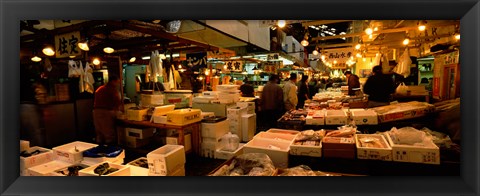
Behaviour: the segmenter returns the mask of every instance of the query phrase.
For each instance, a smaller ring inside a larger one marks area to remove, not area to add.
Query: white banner
[[[350,57],[354,56],[353,49],[354,48],[342,48],[338,49],[327,49],[324,54],[325,56],[325,62],[335,63],[333,62],[335,61],[338,63],[336,64],[345,63],[350,59]]]

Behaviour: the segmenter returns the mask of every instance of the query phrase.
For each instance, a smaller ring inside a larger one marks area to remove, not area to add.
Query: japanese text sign
[[[335,61],[337,61],[337,63],[346,63],[349,59],[349,58],[353,56],[353,49],[351,48],[342,48],[340,49],[330,49],[326,50],[325,59],[327,61],[332,63]]]
[[[231,71],[243,71],[243,67],[244,65],[243,61],[227,61],[225,62],[226,70]]]
[[[197,66],[201,68],[205,68],[207,65],[207,52],[202,52],[198,53],[194,53],[186,54],[186,58],[189,65],[191,63],[193,67],[197,67]]]
[[[59,58],[67,57],[72,56],[76,56],[81,54],[81,50],[79,49],[77,45],[80,40],[80,31],[70,33],[66,34],[58,35],[55,36],[55,41],[56,57]]]

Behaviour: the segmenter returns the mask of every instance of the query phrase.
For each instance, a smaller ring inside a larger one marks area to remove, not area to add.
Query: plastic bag
[[[123,151],[123,149],[119,147],[114,146],[100,145],[98,146],[93,148],[89,150],[83,152],[83,156],[86,157],[91,157],[95,158],[104,157],[116,157],[120,155]]]
[[[210,176],[247,176],[245,175],[252,176],[272,176],[276,170],[270,158],[267,154],[261,153],[249,153],[243,154],[238,156],[234,158],[230,164],[222,167],[218,171]]]
[[[236,134],[232,134],[231,131],[223,136],[222,137],[220,141],[222,146],[223,146],[222,150],[227,151],[233,152],[237,150],[239,145],[240,140],[238,136]]]
[[[325,137],[351,137],[356,133],[357,129],[354,127],[347,126],[343,126],[338,128],[340,130],[333,131],[326,133]]]
[[[406,48],[404,52],[400,58],[398,63],[396,67],[392,70],[396,73],[405,76],[403,77],[408,77],[410,74],[410,66],[412,62],[410,58],[410,56],[408,48]]]
[[[306,130],[299,133],[294,141],[311,141],[322,140],[325,135],[325,130],[314,131],[312,130]]]
[[[426,137],[426,133],[418,130],[412,127],[405,127],[398,129],[394,126],[389,133],[392,139],[392,140],[395,144],[414,145],[417,143],[425,143],[423,142],[427,139]]]
[[[317,176],[315,172],[311,170],[311,168],[305,165],[300,165],[295,167],[281,170],[282,171],[281,173],[279,172],[278,176]]]
[[[421,131],[425,132],[427,135],[427,137],[430,137],[434,144],[435,143],[438,147],[449,148],[450,148],[453,143],[450,137],[446,134],[440,132],[432,131],[429,129],[425,127],[424,128],[419,131]]]
[[[409,90],[408,86],[406,86],[403,82],[396,88],[396,92],[394,93],[402,95],[406,95],[408,90]]]
[[[85,71],[84,81],[84,89],[85,91],[93,94],[94,92],[94,87],[93,85],[95,81],[94,80],[93,74],[93,70],[90,66],[88,62],[87,62],[85,66]]]

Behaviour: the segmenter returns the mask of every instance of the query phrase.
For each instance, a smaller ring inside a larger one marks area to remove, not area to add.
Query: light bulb
[[[227,69],[227,65],[224,65],[224,69]]]
[[[316,55],[320,54],[319,53],[316,49],[311,53],[316,56]]]
[[[30,59],[35,62],[39,62],[43,59],[39,58],[41,57],[35,56]]]
[[[426,26],[424,25],[419,25],[418,28],[419,31],[424,31],[426,28]]]
[[[97,58],[96,57],[93,61],[94,66],[95,65],[99,65],[100,64],[100,60]]]
[[[357,52],[356,57],[361,58],[362,56],[359,52],[358,54]]]
[[[364,63],[365,61],[366,63],[366,58],[365,57],[362,59]]]
[[[378,31],[378,27],[376,27],[372,30],[374,31]]]
[[[131,63],[135,62],[136,61],[136,57],[130,57],[132,58],[128,61]]]
[[[181,69],[182,69],[182,65],[178,65],[178,68]]]
[[[359,45],[358,43],[355,47],[355,49],[359,50],[361,47],[360,43]]]
[[[282,28],[286,26],[286,21],[284,20],[278,20],[277,24],[278,26],[278,27]]]
[[[42,50],[42,51],[45,55],[49,56],[53,56],[55,53],[55,52],[51,47],[47,47]]]
[[[405,40],[404,38],[403,45],[408,45],[410,40],[407,38]]]
[[[460,34],[456,34],[455,37],[456,40],[460,40]]]
[[[373,32],[374,31],[370,28],[367,28],[365,31],[365,32],[367,35],[371,35]]]
[[[369,39],[372,39],[373,37],[373,35],[371,33],[369,36]]]
[[[337,64],[337,61],[335,59],[333,63],[336,64]]]
[[[105,47],[103,50],[104,52],[109,54],[114,52],[114,49],[110,47]]]
[[[87,42],[80,42],[79,44],[78,42],[78,46],[81,50],[88,51],[89,51],[89,47]]]
[[[325,58],[325,55],[321,55],[321,59],[324,60],[325,60],[326,56]]]
[[[309,42],[308,41],[304,39],[304,40],[301,41],[301,45],[305,47],[309,45]]]

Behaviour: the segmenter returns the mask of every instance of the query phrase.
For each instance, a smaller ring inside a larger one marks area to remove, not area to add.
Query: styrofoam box
[[[300,132],[295,130],[279,129],[278,129],[272,128],[274,129],[270,129],[265,132],[273,133],[277,133],[286,134],[295,135],[295,136],[299,134]]]
[[[220,92],[216,91],[204,91],[203,93],[202,91],[202,96],[207,97],[218,98],[218,93]]]
[[[175,105],[171,104],[172,105],[168,105],[155,107],[152,115],[157,116],[161,116],[165,115],[169,112],[174,111],[175,107]]]
[[[133,148],[137,148],[142,147],[148,145],[151,139],[152,138],[140,139],[139,139],[135,137],[126,136],[125,141],[126,141],[125,144],[127,147]]]
[[[321,110],[317,110],[313,111],[310,111],[306,118],[306,124],[309,125],[325,125],[325,111]]]
[[[185,168],[184,166],[174,171],[170,174],[167,176],[185,176]]]
[[[210,117],[215,117],[215,113],[213,112],[201,112],[201,118],[204,119]]]
[[[53,161],[32,167],[27,169],[28,171],[29,176],[49,176],[50,173],[56,170],[70,166],[71,164],[67,162],[61,161]]]
[[[30,147],[30,142],[25,140],[20,140],[20,152],[22,152],[28,150]]]
[[[376,112],[372,110],[364,110],[362,111],[351,111],[352,117],[352,118],[355,122],[356,125],[377,125],[378,123],[378,117]]]
[[[30,153],[36,150],[45,151],[45,152],[35,155],[28,157],[21,157],[20,155],[20,172],[23,173],[23,171],[26,171],[26,169],[46,163],[54,160],[54,156],[52,150],[36,146],[35,146],[28,149],[27,152]]]
[[[215,97],[199,96],[198,97],[194,97],[193,100],[194,103],[211,103],[209,102],[219,99]]]
[[[227,118],[237,119],[241,117],[243,115],[247,114],[247,107],[240,107],[236,106],[236,107],[227,108]]]
[[[186,161],[185,154],[184,146],[180,145],[173,145],[167,144],[147,154],[147,158],[149,166],[149,176],[166,176],[184,165]]]
[[[256,130],[256,114],[248,114],[242,116],[242,138],[240,138],[241,140],[245,142],[250,141],[254,137]]]
[[[246,107],[247,109],[247,114],[254,114],[255,112],[255,102],[237,102],[237,106],[240,107]]]
[[[348,117],[344,110],[326,110],[325,117],[325,124],[328,125],[343,125],[347,124]]]
[[[132,110],[134,109],[128,109],[126,112],[128,121],[129,120],[136,121],[142,121],[147,120],[146,118],[148,110],[149,109],[144,109],[136,110],[138,109]]]
[[[184,134],[184,140],[185,146],[184,144],[185,150],[185,151],[189,151],[192,147],[192,139],[191,134]],[[166,137],[166,144],[177,145],[178,145],[178,135],[174,135]]]
[[[285,142],[277,140],[267,139],[255,137],[253,139],[243,146],[243,153],[264,153],[268,155],[274,164],[275,167],[280,168],[288,168],[288,158],[291,142]],[[274,148],[279,148],[277,149],[271,149]]]
[[[201,118],[201,110],[199,109],[178,109],[180,110],[176,110],[169,112],[166,114],[167,118],[167,122],[170,123],[178,125],[184,125],[189,124],[203,120]]]
[[[238,149],[235,151],[234,152],[226,151],[219,149],[215,151],[215,159],[222,159],[227,160],[235,156],[237,156],[243,154],[243,145],[244,147],[245,143],[240,143]]]
[[[96,163],[105,162],[114,162],[118,163],[120,160],[122,164],[125,157],[125,150],[121,150],[123,151],[116,157],[100,157],[96,158],[90,157],[84,157],[82,163],[84,162],[98,164]]]
[[[167,123],[167,116],[165,115],[161,116],[155,115],[153,117],[152,115],[153,121],[154,123],[165,124]]]
[[[392,149],[392,157],[393,161],[404,162],[422,163],[429,164],[440,164],[440,152],[438,147],[432,141],[429,146],[425,147],[421,146],[405,145],[394,144],[389,134],[387,132],[386,135],[387,139]]]
[[[270,139],[276,141],[284,142],[288,142],[289,144],[293,144],[294,140],[295,142],[296,135],[284,134],[278,133],[264,132],[260,132],[253,138],[257,138]]]
[[[146,106],[150,106],[163,105],[164,103],[164,99],[165,99],[163,94],[141,94],[141,99],[142,105]]]
[[[78,141],[77,141],[70,143],[56,147],[53,148],[54,159],[58,160],[63,161],[74,164],[77,163],[81,162],[83,159],[83,152],[98,146],[98,144],[95,144]],[[75,151],[76,148],[79,151]]]
[[[231,91],[237,92],[239,87],[239,85],[217,85],[217,91],[222,91],[233,92]]]
[[[322,144],[320,141],[319,146],[303,145],[298,145],[292,144],[290,147],[290,149],[289,154],[292,155],[304,156],[317,157],[321,157],[322,155]]]
[[[152,137],[154,133],[155,129],[156,128],[135,129],[137,128],[125,128],[127,138],[128,137],[132,137],[140,139],[146,139]]]
[[[226,119],[226,120],[214,123],[201,123],[201,137],[206,138],[211,138],[218,139],[222,137],[224,135],[229,132],[229,123],[230,123],[228,119]]]
[[[118,158],[120,159],[112,159],[107,162],[110,162],[116,164],[122,165],[124,163],[124,159],[122,158]],[[85,160],[83,161],[79,164],[83,164],[89,166],[97,165],[100,162],[85,161]]]
[[[94,169],[99,166],[105,163],[108,163],[111,168],[114,168],[119,169],[119,170],[106,175],[101,175],[104,176],[129,176],[131,175],[130,166],[126,165],[122,165],[109,162],[102,162],[97,164],[81,170],[79,172],[79,176],[99,176],[99,175],[94,173]]]
[[[383,135],[377,134],[356,134],[355,136],[357,151],[357,158],[360,159],[368,159],[377,160],[388,161],[392,161],[392,149],[387,141],[384,137]],[[364,137],[372,137],[377,138],[386,145],[386,148],[376,148],[362,147],[360,141],[358,140]]]
[[[141,157],[139,158],[134,160],[126,164],[130,166],[131,174],[131,176],[148,176],[149,170],[148,168],[141,167],[133,165],[131,164],[139,160],[145,159],[146,160],[148,159],[145,157]]]
[[[90,166],[92,165],[81,164],[83,163],[79,163],[71,165],[70,165],[60,168],[57,169],[53,171],[46,175],[51,176],[67,176],[57,172],[58,171],[67,169],[68,167],[75,166],[81,166],[85,168],[89,167]]]

